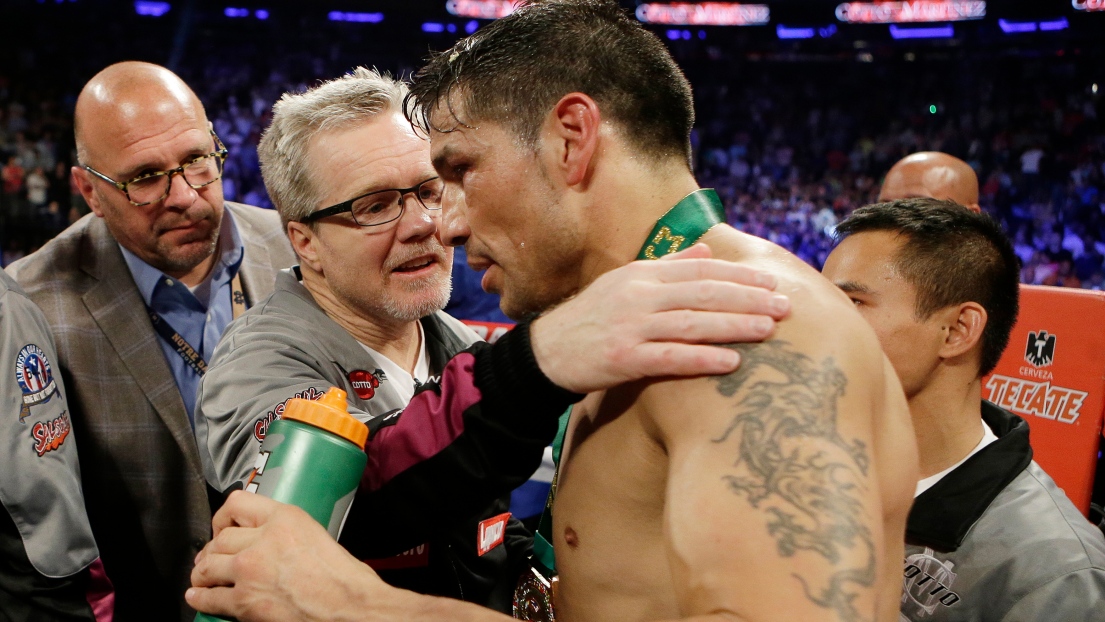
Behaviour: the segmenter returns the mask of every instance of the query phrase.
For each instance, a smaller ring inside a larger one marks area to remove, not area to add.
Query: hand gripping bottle
[[[300,507],[321,524],[337,539],[360,481],[367,459],[364,448],[368,435],[367,426],[347,413],[347,392],[332,386],[319,401],[295,398],[289,401],[281,418],[270,425],[255,463],[254,472],[246,483],[245,490]],[[199,613],[194,622],[216,622],[224,619]]]

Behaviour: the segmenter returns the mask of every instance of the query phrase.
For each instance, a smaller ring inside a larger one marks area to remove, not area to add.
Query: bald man
[[[931,198],[949,200],[964,206],[974,212],[980,212],[979,200],[979,185],[976,173],[967,163],[953,156],[939,152],[920,152],[909,155],[897,162],[886,175],[878,199],[879,203],[908,198]]]
[[[275,212],[224,201],[220,179],[226,149],[213,131],[197,95],[173,73],[156,65],[128,61],[105,68],[84,87],[76,105],[75,124],[79,163],[71,172],[91,212],[37,252],[8,269],[44,312],[56,338],[60,370],[68,388],[68,408],[78,442],[82,480],[89,518],[108,575],[116,587],[116,621],[189,619],[193,615],[181,599],[194,556],[209,537],[211,507],[190,423],[199,376],[224,328],[239,311],[272,293],[275,274],[294,260]]]

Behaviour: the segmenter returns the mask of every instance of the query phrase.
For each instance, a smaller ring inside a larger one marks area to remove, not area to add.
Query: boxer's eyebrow
[[[864,285],[853,281],[841,281],[834,284],[844,292],[850,294],[854,293],[871,294],[873,293],[871,289]]]
[[[455,151],[451,146],[446,146],[437,154],[432,157],[432,164],[435,170],[440,173],[445,166],[447,161],[452,157]]]

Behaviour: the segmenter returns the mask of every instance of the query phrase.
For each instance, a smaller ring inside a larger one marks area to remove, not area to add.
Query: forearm
[[[479,344],[458,354],[448,362],[437,383],[425,385],[401,413],[395,413],[369,420],[370,437],[366,447],[369,457],[361,487],[361,495],[381,490],[411,470],[425,467],[432,460],[442,458],[442,464],[434,465],[440,471],[460,469],[462,477],[479,484],[498,480],[504,491],[528,478],[540,463],[541,453],[555,435],[559,416],[582,396],[557,387],[539,369],[529,344],[528,327],[524,322],[493,345]],[[454,494],[447,486],[429,483],[433,489],[418,492]],[[436,506],[442,503],[439,497],[426,500]],[[527,447],[529,451],[511,452],[517,446]]]
[[[366,449],[370,459],[340,542],[359,557],[379,557],[398,553],[424,542],[430,532],[452,518],[465,518],[526,481],[539,465],[543,451],[555,435],[559,415],[580,396],[557,388],[543,375],[531,356],[525,324],[491,346],[483,345],[456,356],[444,369],[439,384],[419,392],[401,414],[373,430]],[[388,532],[387,543],[372,536],[378,532]]]
[[[374,610],[371,618],[362,618],[376,622],[439,622],[446,620],[453,622],[511,622],[513,618],[484,607],[470,603],[441,597],[426,596],[405,591],[400,591],[392,605],[387,608],[388,617],[377,617],[378,610]]]
[[[664,620],[658,622],[761,622],[730,612],[716,612],[716,613],[676,619]],[[774,619],[761,621],[764,622],[774,622]]]

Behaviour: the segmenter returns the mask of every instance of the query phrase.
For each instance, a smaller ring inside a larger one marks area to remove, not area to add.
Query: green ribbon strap
[[[723,222],[725,217],[724,206],[714,189],[700,189],[689,194],[662,216],[657,222],[637,256],[638,260],[658,259],[663,256],[677,252],[694,244],[712,227]]]
[[[560,457],[572,409],[570,407],[560,416],[557,433],[552,446],[555,469],[552,484],[547,499],[546,506],[542,514],[534,541],[534,558],[545,568],[538,568],[547,577],[551,577],[555,572],[555,559],[553,549],[551,532],[552,528],[552,502],[555,497],[556,487],[559,471]]]

